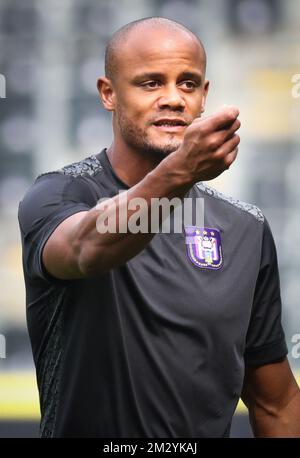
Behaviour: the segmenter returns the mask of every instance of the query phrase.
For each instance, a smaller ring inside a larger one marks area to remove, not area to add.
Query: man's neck
[[[130,149],[126,146],[122,145],[118,145],[115,141],[107,150],[107,155],[112,167],[114,171],[121,181],[131,187],[139,182],[158,165],[161,160],[156,157],[154,157],[142,152]]]

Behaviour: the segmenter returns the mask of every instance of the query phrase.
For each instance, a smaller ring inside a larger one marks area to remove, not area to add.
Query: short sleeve
[[[46,271],[42,264],[42,251],[45,244],[53,232],[65,219],[74,214],[83,211],[88,211],[93,206],[88,203],[88,193],[82,183],[77,179],[71,176],[58,173],[49,173],[38,178],[28,191],[19,205],[18,217],[21,233],[23,253],[23,262],[24,274],[32,278],[41,278],[47,280],[53,279]]]
[[[245,364],[252,365],[262,365],[274,362],[282,359],[286,356],[288,352],[281,320],[281,313],[282,307],[280,289],[280,283],[276,249],[273,237],[267,220],[265,219],[263,231],[260,268],[256,284],[251,316],[246,339],[246,347],[244,355]]]

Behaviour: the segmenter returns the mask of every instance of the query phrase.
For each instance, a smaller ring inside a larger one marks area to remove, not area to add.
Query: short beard
[[[151,143],[148,139],[146,134],[144,130],[137,127],[128,121],[121,110],[118,110],[117,117],[117,123],[121,133],[122,137],[127,145],[137,150],[142,154],[154,156],[158,160],[162,160],[168,155],[177,150],[181,144],[181,142],[172,138],[174,134],[170,134],[170,140],[167,144],[159,145]]]

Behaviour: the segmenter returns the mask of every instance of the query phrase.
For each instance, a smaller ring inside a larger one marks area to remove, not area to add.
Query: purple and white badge
[[[221,235],[219,229],[190,226],[186,226],[185,229],[187,252],[189,258],[197,267],[211,269],[220,269],[223,265],[223,258],[221,242]]]

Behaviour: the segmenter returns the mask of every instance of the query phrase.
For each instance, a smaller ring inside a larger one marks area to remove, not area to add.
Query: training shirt
[[[81,161],[38,177],[18,207],[23,250],[23,264],[26,292],[27,321],[37,375],[41,410],[40,436],[45,437],[225,437],[229,435],[231,422],[242,388],[245,365],[263,365],[285,357],[287,350],[281,322],[281,302],[276,250],[268,222],[258,208],[227,197],[203,183],[196,183],[185,196],[194,200],[204,199],[204,227],[188,225],[180,232],[165,233],[161,230],[141,252],[125,264],[97,277],[73,280],[58,280],[47,272],[42,261],[42,251],[47,240],[60,223],[70,215],[93,208],[101,197],[111,197],[128,188],[114,172],[105,150]]]

